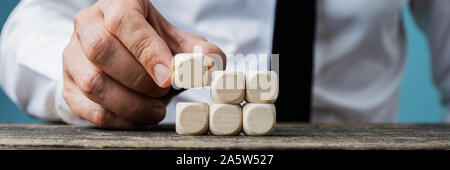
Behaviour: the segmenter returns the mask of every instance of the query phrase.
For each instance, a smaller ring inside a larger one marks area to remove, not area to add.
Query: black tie
[[[309,122],[310,116],[312,82],[314,38],[315,28],[315,13],[316,11],[315,0],[302,0],[298,1],[290,0],[277,0],[274,32],[272,54],[279,54],[279,95],[275,104],[277,111],[277,121],[294,121]]]

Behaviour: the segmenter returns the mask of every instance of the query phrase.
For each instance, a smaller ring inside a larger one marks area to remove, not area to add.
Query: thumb
[[[167,45],[173,55],[181,53],[201,53],[207,56],[206,59],[208,63],[208,70],[223,70],[226,66],[226,56],[224,52],[219,48],[215,45],[207,41],[204,37],[189,33],[181,30],[177,28],[165,19],[150,2],[148,5],[148,11],[146,19],[149,23],[163,40]],[[172,66],[174,64],[172,59]],[[163,84],[167,85],[167,82]]]

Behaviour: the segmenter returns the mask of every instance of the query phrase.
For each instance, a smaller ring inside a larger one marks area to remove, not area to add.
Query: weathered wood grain
[[[272,136],[224,136],[214,136],[210,135],[200,136],[184,136],[176,134],[173,125],[161,125],[151,130],[145,131],[120,131],[106,130],[89,127],[80,127],[65,125],[37,124],[0,124],[0,149],[450,149],[450,125],[438,124],[345,124],[300,124],[291,123],[287,124],[278,124],[276,131]]]

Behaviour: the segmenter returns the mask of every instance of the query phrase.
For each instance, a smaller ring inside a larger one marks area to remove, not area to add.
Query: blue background
[[[4,92],[0,88],[0,122],[39,122],[38,120],[30,118],[24,113],[10,100],[9,99]],[[19,1],[20,0],[1,0],[0,3],[0,28],[3,28],[3,25],[6,21],[9,14],[13,9]]]
[[[439,122],[442,118],[445,109],[440,105],[439,98],[439,94],[433,84],[431,79],[430,56],[426,38],[423,34],[417,27],[410,14],[409,9],[405,7],[402,12],[404,19],[404,23],[408,41],[407,55],[407,62],[404,79],[401,86],[400,93],[400,99],[398,119],[399,122]],[[14,105],[2,91],[0,91],[0,122],[39,122],[37,120],[27,117],[18,107]],[[19,1],[17,0],[2,0],[0,3],[0,27],[2,28],[9,14]]]

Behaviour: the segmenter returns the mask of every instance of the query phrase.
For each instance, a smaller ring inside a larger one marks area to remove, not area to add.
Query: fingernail
[[[158,64],[154,67],[154,71],[156,78],[156,80],[160,85],[165,83],[170,77],[171,73],[170,69],[166,66],[162,64]]]

